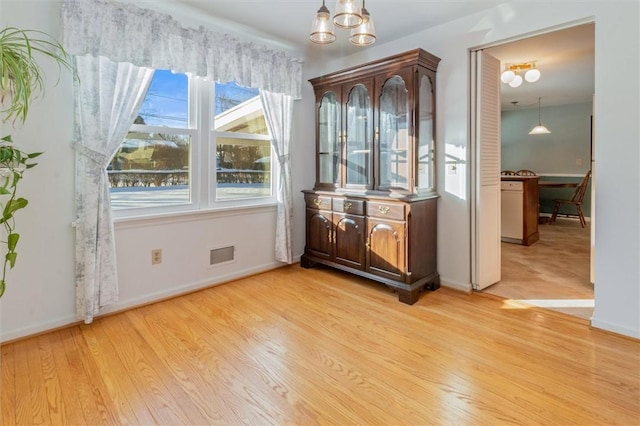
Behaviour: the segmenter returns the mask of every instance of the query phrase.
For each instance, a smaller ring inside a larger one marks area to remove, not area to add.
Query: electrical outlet
[[[151,263],[152,265],[159,264],[162,262],[162,250],[160,249],[153,249],[151,252]]]

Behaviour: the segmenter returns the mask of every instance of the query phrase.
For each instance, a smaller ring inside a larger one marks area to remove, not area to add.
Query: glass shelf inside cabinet
[[[348,101],[346,107],[346,156],[345,160],[346,176],[346,185],[368,187],[371,185],[372,168],[371,164],[372,162],[371,150],[372,142],[372,112],[370,98],[367,88],[362,84],[357,84],[350,90]]]
[[[424,75],[420,77],[419,98],[419,109],[418,114],[419,124],[418,141],[416,182],[419,192],[425,192],[434,191],[434,167],[435,162],[434,155],[434,143],[433,139],[434,133],[434,108],[433,89],[431,80],[428,76]]]
[[[339,105],[335,93],[331,92],[327,92],[323,96],[319,106],[318,117],[318,182],[322,184],[338,184],[340,180],[339,175],[340,160],[339,155]]]
[[[379,186],[383,188],[393,188],[408,189],[410,168],[409,159],[410,138],[409,129],[409,104],[408,93],[403,79],[397,75],[385,81],[380,99],[379,146],[380,151],[379,160],[380,179]]]

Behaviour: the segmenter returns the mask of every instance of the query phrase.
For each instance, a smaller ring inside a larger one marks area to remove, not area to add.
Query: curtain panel
[[[107,166],[133,123],[154,73],[154,69],[137,67],[129,63],[115,63],[103,57],[86,56],[73,58],[78,77],[75,87],[75,119],[76,181],[75,189],[76,211],[75,229],[76,233],[76,318],[90,324],[101,308],[118,300],[118,292],[115,242],[111,210]]]
[[[301,96],[302,61],[280,50],[276,50],[257,43],[249,42],[204,28],[186,28],[169,15],[123,3],[104,0],[65,0],[62,6],[62,17],[63,27],[62,42],[66,50],[72,55],[104,56],[115,62],[129,62],[137,66],[158,69],[168,69],[178,72],[189,73],[221,82],[233,81],[243,86],[260,88],[271,92],[287,94],[298,100]]]
[[[280,93],[271,93],[264,90],[260,90],[261,101],[265,112],[265,117],[272,139],[272,146],[278,161],[280,174],[276,196],[277,200],[277,208],[275,254],[276,260],[292,264],[292,219],[293,211],[290,154],[290,140],[293,109],[293,97]]]

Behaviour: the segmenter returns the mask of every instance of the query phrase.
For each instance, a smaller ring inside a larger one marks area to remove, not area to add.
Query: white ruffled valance
[[[128,62],[138,66],[159,69],[168,69],[178,72],[185,72],[223,82],[233,81],[241,85],[289,95],[296,99],[301,98],[301,81],[302,61],[282,51],[273,49],[256,43],[244,41],[232,36],[212,31],[201,26],[197,29],[184,27],[169,15],[123,3],[119,3],[106,0],[65,0],[62,7],[63,45],[70,54],[80,56],[84,55],[103,56],[115,62]]]

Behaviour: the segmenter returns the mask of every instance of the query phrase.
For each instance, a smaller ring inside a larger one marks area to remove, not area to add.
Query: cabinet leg
[[[427,283],[424,288],[431,291],[434,291],[440,288],[440,279],[438,276],[436,279],[431,282]]]
[[[305,255],[302,255],[300,261],[300,266],[303,268],[308,269],[313,267],[314,265],[315,267],[315,262],[310,261]]]
[[[415,290],[411,291],[398,289],[397,290],[399,297],[399,301],[406,304],[412,305],[418,300],[419,296],[420,290]]]

